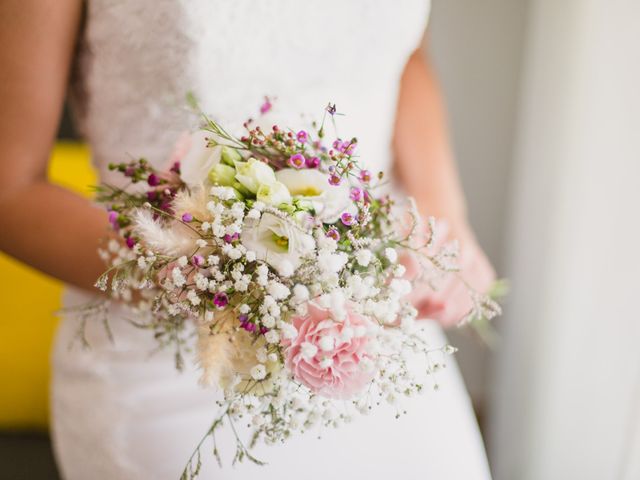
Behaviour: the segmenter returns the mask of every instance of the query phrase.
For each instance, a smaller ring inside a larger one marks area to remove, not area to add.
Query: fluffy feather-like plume
[[[227,332],[223,333],[211,334],[209,325],[200,325],[198,328],[198,340],[197,344],[198,362],[202,372],[200,379],[200,383],[204,386],[218,386],[223,378],[231,376],[233,368],[234,345],[230,342],[230,338]]]
[[[206,207],[209,199],[205,187],[201,185],[190,190],[182,190],[178,192],[172,202],[174,210],[180,215],[188,212],[189,213],[202,221],[206,220],[211,216]]]
[[[178,222],[174,222],[171,227],[165,228],[155,221],[151,212],[147,210],[139,209],[135,211],[134,220],[134,232],[139,235],[145,244],[153,251],[172,256],[179,256],[188,254],[194,250],[194,242],[198,238],[196,234],[184,225]]]

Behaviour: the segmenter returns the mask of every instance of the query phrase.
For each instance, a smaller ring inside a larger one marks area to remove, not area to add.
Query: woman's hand
[[[419,312],[418,318],[425,318],[434,319],[446,328],[453,326],[460,322],[469,311],[472,305],[469,289],[465,282],[476,291],[483,294],[487,292],[496,278],[495,272],[488,259],[477,242],[471,230],[466,226],[452,231],[448,236],[448,240],[457,239],[460,245],[459,255],[456,262],[460,269],[459,274],[447,274],[444,281],[436,292],[427,284],[416,281],[410,300]],[[419,273],[420,264],[412,257],[407,255],[401,259],[407,270],[406,277],[412,281]]]

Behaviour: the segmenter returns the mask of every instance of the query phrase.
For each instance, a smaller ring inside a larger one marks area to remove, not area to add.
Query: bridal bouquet
[[[456,350],[449,346],[430,347],[416,319],[417,312],[406,299],[412,288],[399,257],[411,254],[422,267],[421,280],[431,281],[441,275],[456,274],[454,244],[436,248],[434,221],[422,222],[411,199],[397,199],[386,193],[384,174],[368,171],[359,159],[357,139],[326,138],[325,123],[296,131],[276,125],[266,129],[247,121],[244,134],[237,137],[203,113],[202,129],[180,142],[166,170],[156,170],[144,158],[109,166],[128,180],[128,187],[100,186],[98,199],[109,208],[109,219],[117,236],[101,254],[111,265],[97,283],[146,317],[161,345],[175,344],[178,366],[196,325],[197,340],[194,344],[204,384],[218,386],[224,393],[220,414],[207,433],[215,441],[215,432],[227,422],[249,424],[253,432],[246,442],[238,434],[235,461],[246,459],[260,463],[250,452],[258,440],[271,444],[317,425],[334,426],[348,421],[358,412],[366,413],[383,399],[391,403],[424,390],[427,376],[442,366],[442,356]],[[497,303],[470,290],[475,305],[468,317],[493,317],[499,310]],[[199,446],[185,468],[183,478],[196,477],[200,463]],[[326,108],[325,117],[334,120],[335,106]],[[412,368],[417,357],[422,368]]]

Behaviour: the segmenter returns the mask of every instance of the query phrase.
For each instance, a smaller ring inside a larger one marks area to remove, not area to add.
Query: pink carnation
[[[286,349],[286,365],[293,374],[296,380],[305,385],[315,393],[326,397],[338,399],[350,399],[365,388],[373,377],[373,372],[362,365],[362,360],[370,358],[366,348],[369,339],[364,333],[364,328],[369,324],[368,320],[349,309],[347,317],[344,321],[334,321],[330,312],[308,303],[308,315],[295,317],[291,320],[299,333],[294,340],[284,342]]]

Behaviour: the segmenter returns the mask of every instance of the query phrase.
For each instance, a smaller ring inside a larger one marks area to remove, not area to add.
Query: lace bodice
[[[203,110],[232,128],[239,128],[244,120],[256,114],[264,96],[276,97],[274,112],[282,126],[299,126],[301,113],[319,120],[328,101],[337,103],[338,110],[347,114],[338,118],[338,134],[359,137],[362,159],[373,169],[387,168],[399,80],[407,58],[419,44],[428,18],[429,0],[405,0],[398,2],[383,0],[233,0],[90,0],[87,4],[85,28],[79,51],[76,78],[72,90],[78,127],[91,146],[95,165],[105,177],[108,162],[143,156],[155,163],[163,163],[181,132],[194,126],[195,118],[186,107],[185,94],[190,91],[196,95]]]

